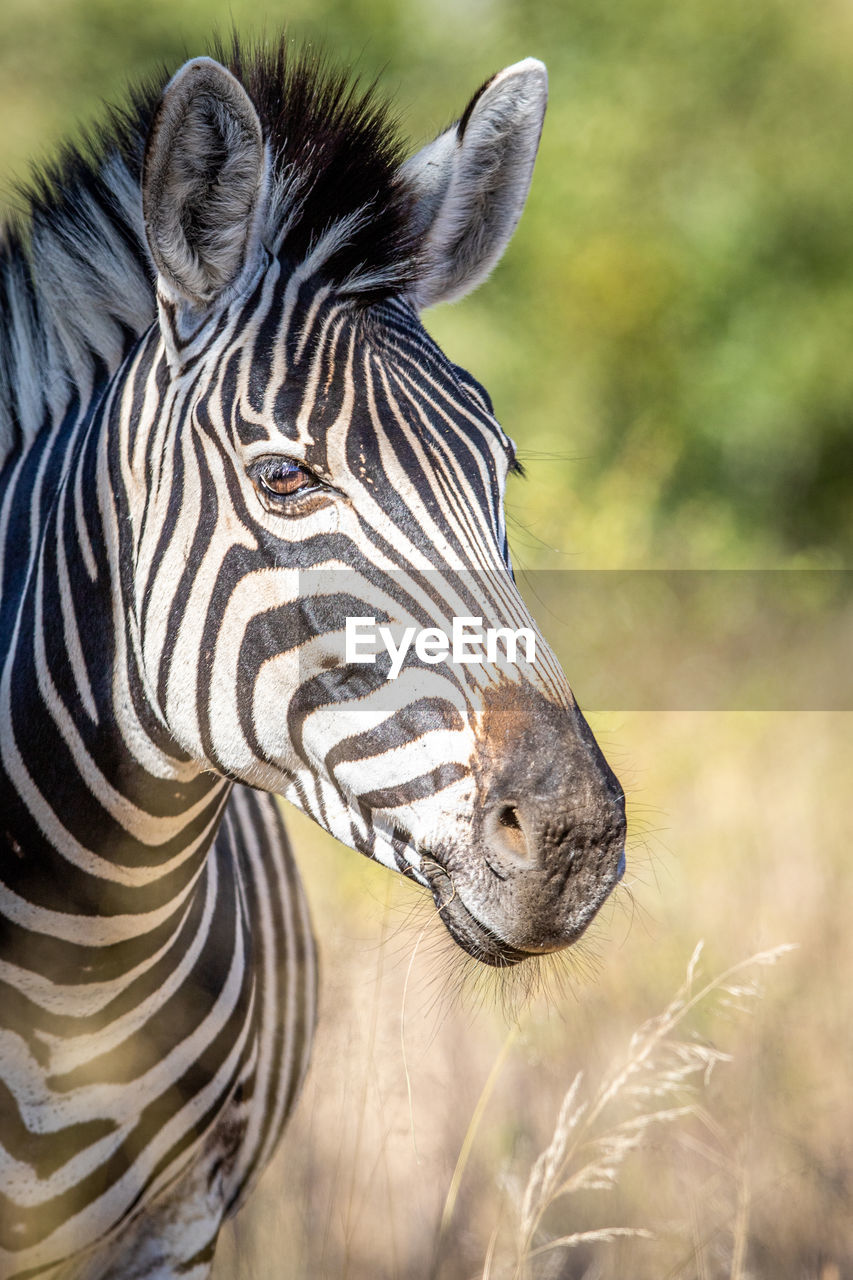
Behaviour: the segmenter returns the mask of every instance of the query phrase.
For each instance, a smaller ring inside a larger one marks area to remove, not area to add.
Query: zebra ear
[[[460,298],[483,281],[500,259],[515,229],[528,194],[547,101],[547,71],[539,60],[528,58],[498,73],[477,92],[459,121],[404,164],[401,176],[415,191],[417,229],[425,234],[423,264],[414,292],[414,302],[420,307]]]
[[[150,252],[159,273],[161,293],[176,304],[187,304],[196,314],[231,292],[252,264],[258,247],[257,227],[267,184],[267,163],[260,119],[244,88],[226,68],[207,57],[188,61],[167,85],[149,131],[142,172],[142,198],[145,227]]]

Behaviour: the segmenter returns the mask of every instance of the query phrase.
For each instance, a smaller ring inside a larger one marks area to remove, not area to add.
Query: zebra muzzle
[[[529,685],[489,690],[479,731],[480,753],[476,769],[477,793],[472,824],[465,839],[444,847],[425,870],[444,923],[461,946],[490,963],[505,963],[567,947],[579,938],[625,871],[625,795],[597,745],[587,723],[574,703],[559,705]]]

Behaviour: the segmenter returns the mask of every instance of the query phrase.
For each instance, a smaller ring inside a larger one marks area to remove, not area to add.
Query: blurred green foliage
[[[594,0],[470,0],[292,0],[286,8],[242,0],[6,0],[0,12],[0,169],[8,178],[0,198],[13,205],[12,178],[97,112],[100,99],[119,97],[126,79],[202,50],[211,31],[273,32],[286,20],[294,39],[320,42],[369,77],[378,74],[414,141],[438,132],[492,70],[529,54],[545,58],[551,75],[551,102],[531,199],[516,240],[490,284],[460,306],[436,311],[427,321],[450,354],[489,385],[501,418],[527,461],[529,480],[510,491],[517,558],[527,565],[846,565],[853,542],[853,176],[847,161],[847,136],[853,126],[853,10],[842,0],[669,0],[624,0],[613,6]]]

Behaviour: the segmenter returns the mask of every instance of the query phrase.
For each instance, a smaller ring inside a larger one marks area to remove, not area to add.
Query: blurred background
[[[678,711],[662,709],[592,714],[593,726],[629,795],[629,875],[577,951],[527,985],[473,972],[446,941],[424,898],[291,814],[291,827],[314,911],[323,968],[321,1020],[312,1072],[279,1158],[221,1242],[215,1279],[421,1277],[754,1277],[831,1280],[853,1275],[853,1032],[850,839],[851,715],[834,709]],[[450,355],[485,383],[528,471],[508,492],[514,557],[536,615],[536,574],[571,569],[847,569],[853,548],[853,302],[853,9],[848,0],[623,0],[607,6],[596,0],[292,0],[286,7],[250,0],[3,0],[0,15],[0,207],[18,206],[13,183],[122,93],[128,79],[201,52],[214,29],[261,35],[287,23],[294,40],[320,43],[392,97],[414,146],[441,130],[493,70],[531,54],[548,62],[552,96],[531,196],[514,243],[490,282],[465,302],[427,314],[426,323]],[[674,998],[698,939],[706,940],[699,971],[710,976],[780,943],[798,944],[773,967],[749,966],[684,1014],[683,1024],[630,1037]],[[557,1180],[529,1179],[548,1143]],[[639,1066],[644,1034],[660,1037]],[[560,1113],[576,1072],[584,1078]]]

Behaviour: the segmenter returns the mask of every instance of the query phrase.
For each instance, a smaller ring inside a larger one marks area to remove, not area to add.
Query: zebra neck
[[[177,928],[189,909],[230,790],[229,781],[205,772],[176,748],[152,705],[134,650],[133,621],[126,606],[120,508],[103,494],[115,461],[108,431],[110,401],[96,415],[70,417],[35,442],[8,477],[0,511],[0,555],[7,563],[0,609],[0,651],[5,654],[0,685],[0,914],[9,929],[32,930],[71,948],[127,949],[127,964],[136,963]]]

